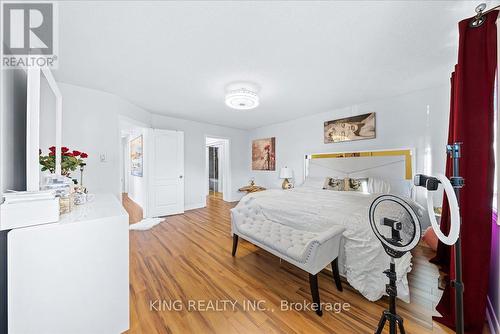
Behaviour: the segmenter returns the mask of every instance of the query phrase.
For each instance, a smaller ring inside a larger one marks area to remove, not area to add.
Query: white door
[[[149,209],[148,216],[155,217],[176,214],[184,212],[184,133],[180,131],[176,131],[152,129],[150,139],[151,156],[149,169],[150,173],[149,182]]]

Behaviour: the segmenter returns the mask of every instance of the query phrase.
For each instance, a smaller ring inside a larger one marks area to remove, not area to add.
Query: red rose
[[[77,157],[78,156],[82,153],[81,152],[76,150],[73,150],[73,156]]]
[[[49,156],[55,156],[55,153],[53,152],[49,152]]]
[[[48,149],[52,152],[55,152],[55,146],[52,146]]]
[[[87,158],[88,156],[88,154],[83,152],[81,152],[80,155],[81,158]]]
[[[66,152],[62,154],[65,156],[69,156],[72,157],[73,155],[74,154],[70,152]]]
[[[64,153],[69,151],[69,148],[67,147],[61,147],[61,151]]]

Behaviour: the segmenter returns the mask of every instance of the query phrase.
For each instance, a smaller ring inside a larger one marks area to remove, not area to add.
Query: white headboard
[[[414,158],[415,156],[413,149],[395,149],[393,150],[365,151],[351,152],[344,152],[326,153],[306,155],[305,159],[304,178],[311,177],[370,177],[384,180],[391,185],[391,192],[404,196],[413,197],[412,186],[412,178],[414,173],[413,166],[415,166]]]

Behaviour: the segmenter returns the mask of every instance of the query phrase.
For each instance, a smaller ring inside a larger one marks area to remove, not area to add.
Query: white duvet
[[[380,242],[376,237],[371,229],[368,218],[368,212],[370,204],[377,195],[354,192],[342,192],[302,187],[286,191],[280,190],[271,190],[249,194],[240,201],[238,206],[252,206],[251,212],[260,212],[269,220],[299,229],[320,232],[325,230],[334,225],[341,225],[345,227],[339,258],[340,269],[350,285],[356,289],[370,301],[374,301],[382,297],[385,293],[385,286],[389,278],[382,272],[389,268],[390,258],[385,252]],[[396,260],[396,268],[398,280],[398,297],[409,303],[409,292],[406,274],[411,270],[411,254],[407,253],[402,257]]]

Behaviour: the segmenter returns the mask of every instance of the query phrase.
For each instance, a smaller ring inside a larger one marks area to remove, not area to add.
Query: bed
[[[235,209],[248,208],[253,215],[264,217],[268,220],[306,231],[317,232],[325,231],[335,225],[339,225],[345,228],[343,233],[338,261],[340,273],[347,279],[348,283],[370,301],[379,300],[385,293],[387,278],[382,272],[389,267],[390,258],[384,251],[380,243],[371,230],[368,219],[368,210],[372,200],[382,193],[391,192],[406,199],[416,210],[419,216],[425,216],[424,208],[414,201],[411,184],[413,153],[411,149],[399,150],[318,154],[306,156],[304,172],[306,181],[301,185],[291,190],[274,189],[246,195],[239,203]],[[323,189],[325,177],[366,177],[368,186],[364,191],[336,191]],[[407,274],[411,269],[411,254],[407,253],[396,261],[398,297],[406,302],[410,300]],[[238,225],[238,219],[233,219],[232,224]]]

